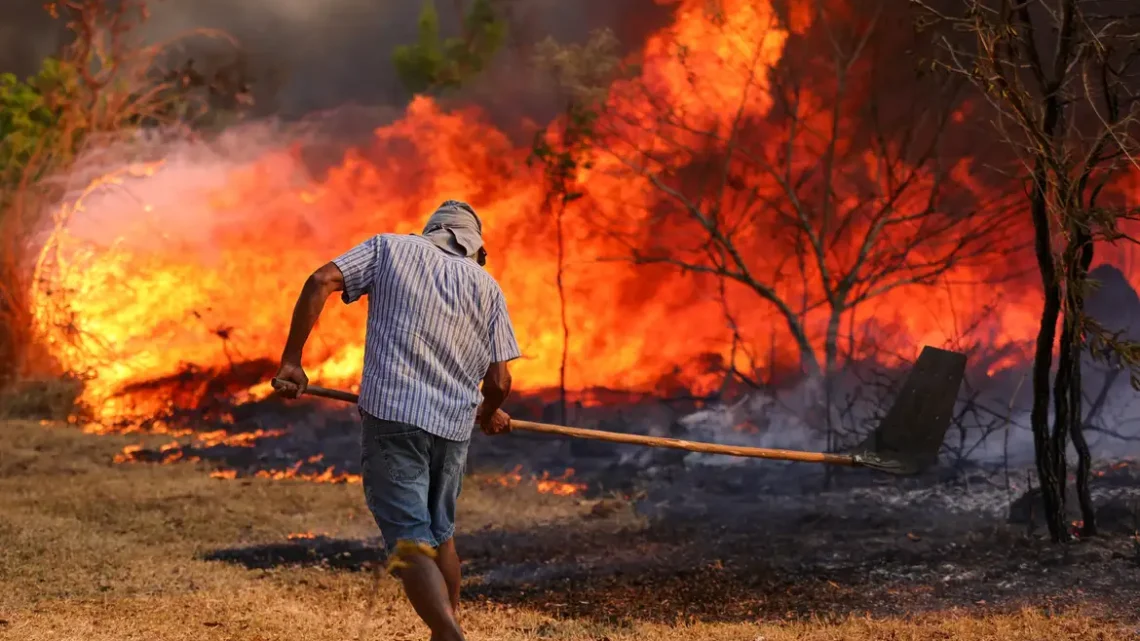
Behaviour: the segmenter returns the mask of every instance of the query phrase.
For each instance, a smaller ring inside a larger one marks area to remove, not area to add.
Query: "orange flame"
[[[143,449],[143,445],[129,445],[124,447],[120,453],[114,456],[113,461],[116,463],[122,463],[136,460],[134,456]]]
[[[253,447],[258,440],[269,437],[280,436],[286,432],[282,430],[267,430],[259,429],[253,432],[249,432],[230,434],[222,430],[200,433],[196,433],[190,430],[165,430],[165,424],[155,422],[160,427],[154,433],[165,433],[174,436],[194,435],[191,441],[187,446],[178,441],[173,441],[160,447],[159,452],[160,456],[159,463],[165,464],[183,460],[190,462],[199,461],[199,457],[184,458],[183,448],[189,446],[200,448],[220,446],[243,447]],[[138,461],[140,456],[145,452],[143,445],[128,445],[112,459],[117,463]]]
[[[305,473],[298,471],[305,461],[299,461],[285,470],[259,470],[255,473],[255,477],[276,480],[301,480],[319,483],[341,483],[358,484],[362,482],[361,475],[344,472],[338,473],[332,465],[319,473]]]
[[[548,472],[544,471],[542,477],[535,481],[537,491],[540,493],[546,493],[561,496],[571,496],[580,493],[586,489],[586,485],[578,483],[569,482],[569,478],[573,476],[574,472],[573,468],[568,468],[563,475],[557,478],[550,478]]]
[[[552,479],[548,472],[544,471],[540,477],[532,476],[530,480],[539,493],[550,494],[561,496],[570,496],[578,494],[588,489],[585,484],[570,482],[569,480],[574,474],[573,468],[569,468],[560,476]],[[485,485],[509,488],[519,487],[525,479],[521,473],[522,466],[518,465],[511,472],[484,477],[483,481]]]

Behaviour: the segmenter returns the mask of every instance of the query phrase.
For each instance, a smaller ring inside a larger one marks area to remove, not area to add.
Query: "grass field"
[[[288,542],[290,533],[323,533],[338,540],[367,538],[377,535],[357,485],[327,485],[290,481],[212,479],[198,463],[114,465],[112,456],[132,440],[84,435],[73,428],[22,421],[0,422],[0,638],[32,641],[40,639],[351,640],[428,639],[428,635],[404,601],[396,582],[360,568],[338,569],[335,565],[276,565],[264,570],[203,558],[219,550]],[[719,640],[1024,639],[1138,639],[1136,628],[1092,608],[1050,613],[1036,608],[1002,612],[979,609],[929,613],[908,618],[803,616],[763,620],[693,621],[680,610],[675,624],[640,619],[635,608],[613,623],[589,617],[561,616],[548,603],[469,599],[461,615],[471,640],[565,639]],[[526,485],[505,490],[468,482],[461,503],[460,527],[466,531],[552,529],[639,528],[637,517],[627,510],[585,520],[591,506],[575,498],[540,495]]]

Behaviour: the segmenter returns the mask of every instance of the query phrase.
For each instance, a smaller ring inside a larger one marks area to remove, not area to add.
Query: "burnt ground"
[[[870,614],[874,616],[907,615],[952,608],[1015,610],[1028,606],[1059,610],[1072,606],[1092,607],[1107,616],[1134,621],[1140,601],[1140,545],[1121,535],[1065,546],[1053,546],[1039,538],[987,519],[960,519],[957,527],[918,528],[896,516],[870,509],[862,517],[758,514],[732,519],[656,519],[643,528],[609,529],[565,522],[523,531],[490,530],[464,533],[456,538],[465,559],[465,598],[538,608],[577,618],[594,618],[608,624],[637,621],[676,622],[680,618],[722,622]],[[375,540],[316,539],[215,551],[206,557],[261,569],[292,565],[322,565],[345,571],[360,571],[383,559]]]
[[[495,475],[522,465],[522,473],[561,475],[571,463],[584,492],[564,500],[582,502],[579,518],[539,526],[511,527],[508,522],[458,534],[466,572],[465,598],[530,607],[619,626],[628,621],[730,621],[851,615],[901,615],[952,608],[995,609],[1091,607],[1108,617],[1140,621],[1140,465],[1105,466],[1093,485],[1103,537],[1064,545],[1049,544],[1033,500],[1023,500],[1025,481],[1006,486],[1004,469],[936,469],[919,478],[899,478],[855,470],[835,470],[828,480],[823,469],[809,465],[727,460],[668,451],[516,434],[497,438],[475,437],[468,472]],[[229,431],[287,428],[283,435],[260,439],[251,448],[219,445],[181,450],[244,476],[262,469],[316,474],[331,465],[339,472],[356,473],[358,427],[351,410],[317,401],[285,409],[274,400],[239,409]],[[205,558],[257,568],[317,565],[340,571],[362,571],[382,560],[377,541],[318,537],[256,546],[212,550]],[[617,419],[593,422],[603,428],[662,432],[660,427]],[[637,515],[618,526],[605,515],[616,511]],[[140,450],[136,459],[169,457],[168,451]],[[1011,479],[1026,479],[1025,470],[1013,470]],[[317,464],[306,463],[316,452],[323,455]]]

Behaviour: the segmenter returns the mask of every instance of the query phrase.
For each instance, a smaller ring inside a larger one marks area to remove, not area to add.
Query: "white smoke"
[[[824,452],[827,444],[822,385],[814,379],[791,388],[777,391],[756,391],[727,403],[717,403],[678,419],[688,438],[721,444]],[[943,461],[952,462],[960,456],[970,463],[992,467],[1008,465],[1011,469],[1030,467],[1034,462],[1034,445],[1030,419],[1031,396],[1026,372],[1026,382],[1011,403],[1011,392],[996,382],[985,388],[985,377],[971,376],[975,388],[982,379],[982,393],[975,395],[964,385],[960,392],[956,417],[947,434]],[[1131,387],[1125,374],[1116,377],[1095,417],[1090,415],[1090,405],[1108,381],[1104,367],[1086,363],[1084,377],[1085,387],[1084,416],[1089,419],[1085,434],[1094,460],[1115,461],[1140,455],[1140,396]],[[844,432],[846,445],[853,445],[851,437],[874,428],[892,398],[872,399],[868,394],[864,402],[839,401],[831,407],[832,425]],[[750,459],[693,453],[686,458],[687,465],[718,466],[749,464]],[[838,398],[850,399],[858,383],[848,380]],[[1075,465],[1077,454],[1070,442],[1069,459]],[[759,430],[742,429],[746,425]]]

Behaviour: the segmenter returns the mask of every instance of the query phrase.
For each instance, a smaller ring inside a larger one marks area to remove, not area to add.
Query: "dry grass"
[[[82,381],[74,378],[62,377],[45,377],[32,379],[22,379],[0,389],[0,419],[17,419],[46,418],[58,421],[65,421],[77,408],[77,403],[82,391]]]
[[[360,487],[293,482],[213,480],[195,465],[111,465],[111,457],[128,440],[84,435],[75,430],[24,421],[0,421],[0,610],[0,639],[133,639],[307,639],[427,639],[426,631],[417,621],[393,580],[382,579],[371,615],[366,611],[376,580],[367,572],[338,571],[320,567],[249,570],[236,565],[200,560],[202,554],[222,548],[284,541],[289,533],[311,531],[346,538],[374,536],[375,529],[363,506]],[[468,605],[463,617],[471,639],[752,640],[989,639],[1137,639],[1137,632],[1077,611],[1050,616],[1038,611],[984,615],[954,611],[907,620],[893,619],[706,624],[698,622],[680,627],[635,622],[618,626],[577,619],[556,619],[537,609],[483,602]],[[467,528],[494,527],[525,528],[542,523],[577,522],[583,509],[575,499],[535,495],[530,489],[490,490],[471,482],[463,495],[461,523]],[[615,525],[629,525],[629,513],[606,517]]]

